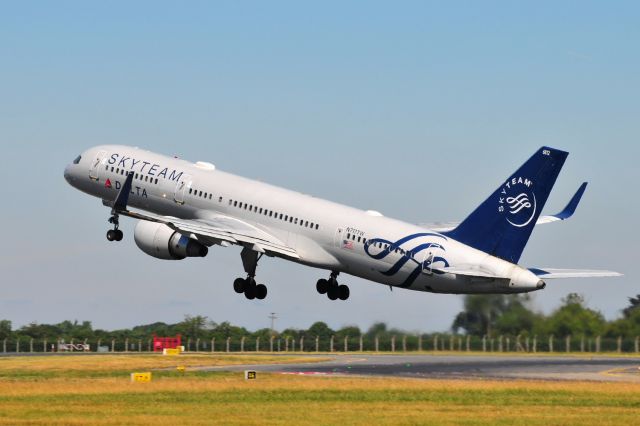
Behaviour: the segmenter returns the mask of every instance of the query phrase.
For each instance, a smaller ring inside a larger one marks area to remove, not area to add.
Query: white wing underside
[[[282,255],[294,259],[300,258],[296,251],[272,235],[243,221],[223,215],[215,215],[205,219],[182,219],[166,216],[160,216],[147,213],[142,213],[126,210],[117,213],[130,217],[165,224],[177,232],[189,236],[194,237],[199,241],[207,245],[217,244],[222,245],[236,244],[245,246],[262,253]]]

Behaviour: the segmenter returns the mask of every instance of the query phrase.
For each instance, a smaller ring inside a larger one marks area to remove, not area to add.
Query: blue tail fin
[[[516,264],[521,255],[569,152],[562,151],[547,147],[542,147],[525,163],[501,185],[455,229],[446,233],[449,237],[472,247]]]

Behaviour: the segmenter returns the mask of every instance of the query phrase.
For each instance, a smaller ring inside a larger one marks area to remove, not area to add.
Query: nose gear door
[[[100,150],[96,155],[96,156],[90,165],[89,175],[90,179],[98,181],[99,179],[99,169],[103,160],[106,156],[107,152],[103,150]]]
[[[176,186],[174,196],[174,201],[178,204],[183,205],[185,202],[185,193],[191,185],[191,175],[183,175],[179,181]]]

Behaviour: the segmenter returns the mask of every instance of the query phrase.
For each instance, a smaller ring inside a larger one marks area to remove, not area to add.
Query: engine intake
[[[208,247],[193,239],[174,231],[165,224],[157,223],[146,221],[139,221],[134,230],[134,239],[136,244],[142,251],[151,256],[159,259],[170,260],[181,260],[187,257],[205,257],[208,252]]]

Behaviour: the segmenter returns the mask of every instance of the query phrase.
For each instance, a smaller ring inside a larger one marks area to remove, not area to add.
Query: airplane
[[[588,184],[584,181],[562,211],[554,215],[540,215],[569,152],[542,146],[514,173],[510,175],[462,222],[414,224],[386,217],[374,210],[365,211],[224,172],[208,162],[192,162],[132,147],[119,145],[102,145],[87,149],[65,168],[64,177],[72,187],[100,199],[111,211],[108,221],[113,225],[105,235],[110,242],[124,239],[118,223],[121,216],[137,219],[134,234],[134,242],[146,254],[163,260],[180,260],[190,257],[205,257],[212,246],[241,246],[241,262],[247,277],[237,278],[233,283],[234,290],[248,299],[264,299],[267,295],[267,285],[256,282],[257,265],[263,256],[280,258],[327,271],[330,276],[317,280],[316,291],[332,300],[348,300],[350,288],[337,280],[341,273],[397,288],[436,293],[463,294],[499,294],[524,293],[544,289],[547,279],[621,276],[613,271],[537,268],[528,268],[517,264],[535,226],[568,219],[573,215]]]

